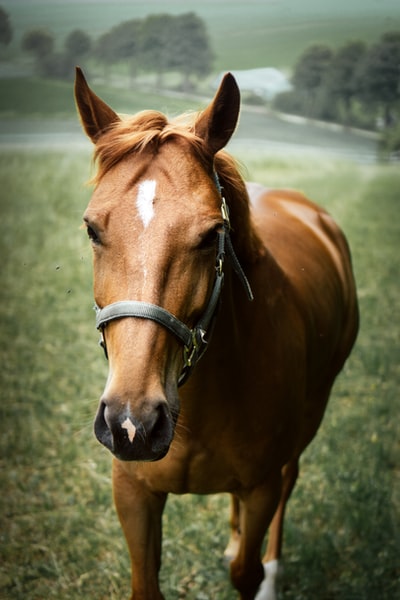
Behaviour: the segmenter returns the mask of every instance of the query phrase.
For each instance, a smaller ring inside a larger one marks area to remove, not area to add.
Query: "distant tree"
[[[53,61],[55,68],[58,64],[59,74],[64,78],[72,78],[73,76],[75,66],[82,63],[82,61],[89,53],[91,49],[92,43],[90,36],[82,30],[77,29],[69,33],[64,42],[64,53]]]
[[[12,40],[13,35],[13,31],[11,25],[8,13],[0,6],[0,43],[3,47],[9,45]]]
[[[55,43],[54,36],[49,31],[42,29],[32,29],[25,33],[22,39],[21,44],[22,49],[27,52],[32,53],[35,57],[39,61],[53,52]]]
[[[66,39],[64,45],[66,53],[71,57],[79,59],[85,56],[89,53],[91,49],[92,43],[90,36],[85,32],[81,30],[77,29],[69,34]]]
[[[183,85],[186,90],[190,87],[190,78],[192,75],[200,77],[207,75],[211,70],[213,59],[214,58],[206,28],[204,21],[194,13],[190,12],[176,17],[174,21],[173,32],[173,56],[171,66],[183,74],[184,80]]]
[[[158,74],[157,86],[162,87],[162,80],[164,73],[174,67],[174,58],[176,53],[175,42],[176,44],[175,27],[176,17],[166,14],[158,14],[156,15],[151,15],[144,20],[141,32],[140,54],[141,64],[144,68],[154,72]]]
[[[192,12],[178,16],[167,14],[159,14],[151,15],[143,20],[133,20],[121,23],[104,34],[97,41],[93,55],[107,68],[112,64],[123,61],[129,62],[132,78],[139,67],[157,74],[157,85],[162,88],[164,72],[177,71],[183,74],[185,87],[187,88],[190,76],[201,76],[206,74],[210,71],[213,58],[205,25],[201,19]]]
[[[400,122],[394,126],[387,128],[382,132],[381,137],[379,141],[379,150],[382,158],[387,158],[393,161],[395,160],[400,161]]]
[[[316,114],[316,102],[318,95],[323,93],[326,80],[326,75],[333,58],[333,52],[328,46],[322,45],[312,45],[301,55],[294,69],[294,73],[292,79],[293,84],[297,91],[307,99],[309,116]]]
[[[113,51],[113,47],[112,36],[111,32],[106,32],[97,39],[93,51],[93,55],[99,62],[103,64],[106,77],[107,75],[109,66],[115,62],[116,62]]]
[[[142,22],[135,19],[124,22],[114,27],[109,31],[103,34],[97,41],[94,51],[94,55],[107,69],[109,65],[121,62],[127,62],[129,66],[130,74],[132,78],[136,75],[138,60]]]
[[[71,62],[71,58],[64,52],[52,52],[41,58],[39,68],[42,75],[49,78],[58,79],[71,79],[73,76],[73,66]]]
[[[327,88],[328,94],[332,94],[335,100],[342,103],[344,111],[344,122],[349,125],[351,118],[351,114],[352,102],[359,90],[359,83],[356,76],[359,66],[366,52],[366,45],[361,41],[350,41],[338,49],[334,55],[327,71]]]
[[[395,108],[399,106],[400,102],[400,32],[390,32],[383,35],[378,43],[370,47],[366,53],[359,70],[358,77],[360,88],[360,96],[364,101],[382,109],[384,122],[385,127],[393,124]]]

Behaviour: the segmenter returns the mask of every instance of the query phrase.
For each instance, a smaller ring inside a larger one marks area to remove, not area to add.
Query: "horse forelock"
[[[169,140],[175,139],[189,146],[207,171],[213,166],[218,175],[220,181],[231,212],[231,220],[233,237],[237,238],[238,251],[242,256],[242,260],[251,262],[260,252],[260,242],[251,225],[249,201],[245,183],[240,173],[240,167],[236,160],[224,150],[219,151],[214,158],[208,154],[203,141],[194,131],[194,124],[196,117],[196,113],[186,113],[170,121],[162,112],[147,110],[132,116],[124,118],[112,124],[97,141],[94,156],[97,166],[97,172],[92,181],[94,185],[98,184],[105,174],[126,157],[135,155],[139,157],[147,152],[154,156],[160,146]]]
[[[203,141],[194,132],[193,126],[195,118],[195,114],[187,113],[170,121],[161,111],[145,110],[133,116],[127,117],[115,122],[104,132],[96,143],[94,157],[97,164],[97,172],[92,183],[97,184],[107,172],[119,162],[128,156],[134,154],[138,155],[148,152],[154,155],[162,144],[172,139],[183,140],[191,146],[203,163],[209,160]]]

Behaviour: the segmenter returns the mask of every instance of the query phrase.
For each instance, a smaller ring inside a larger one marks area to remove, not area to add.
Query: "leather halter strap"
[[[104,350],[106,357],[108,357],[104,333],[104,329],[111,320],[132,317],[153,320],[167,329],[181,341],[184,347],[184,364],[178,382],[179,387],[187,380],[197,362],[205,352],[218,306],[224,277],[223,267],[226,251],[232,262],[233,268],[238,275],[244,286],[249,300],[254,300],[250,285],[235,254],[229,234],[230,229],[229,214],[228,210],[217,175],[215,174],[215,181],[221,196],[221,210],[224,224],[223,229],[218,235],[218,242],[216,262],[216,275],[212,292],[204,313],[195,326],[191,329],[167,310],[154,304],[140,301],[130,300],[116,302],[101,308],[95,305],[96,317],[96,326],[101,332],[101,338],[100,343]]]

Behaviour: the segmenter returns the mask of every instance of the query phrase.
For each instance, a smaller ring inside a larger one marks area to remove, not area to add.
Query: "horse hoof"
[[[282,571],[279,561],[275,559],[263,564],[264,570],[264,579],[261,584],[255,597],[255,600],[277,600],[277,580]]]

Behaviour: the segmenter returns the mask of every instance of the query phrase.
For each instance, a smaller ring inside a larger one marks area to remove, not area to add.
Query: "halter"
[[[119,301],[101,308],[95,305],[96,317],[96,327],[101,333],[100,345],[104,348],[106,359],[108,356],[104,333],[104,329],[110,321],[129,317],[153,320],[167,329],[182,342],[184,349],[184,364],[178,382],[178,387],[184,383],[192,372],[196,364],[207,348],[208,343],[207,334],[211,332],[219,301],[224,278],[223,266],[226,252],[231,261],[233,268],[239,277],[245,289],[249,300],[253,300],[252,290],[234,251],[230,236],[230,226],[229,213],[219,180],[218,175],[214,173],[215,182],[221,197],[221,212],[223,220],[223,229],[218,235],[216,265],[216,275],[213,289],[204,313],[195,326],[191,329],[166,309],[150,303],[139,301]]]

